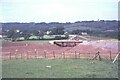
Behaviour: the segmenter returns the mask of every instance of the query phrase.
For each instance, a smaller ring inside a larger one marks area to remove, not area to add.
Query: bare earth
[[[2,45],[2,54],[3,58],[10,58],[10,54],[12,58],[16,58],[14,57],[21,58],[46,58],[44,57],[51,58],[65,58],[63,57],[71,58],[75,58],[73,57],[77,56],[77,58],[82,56],[85,57],[94,57],[97,52],[100,51],[100,54],[102,58],[104,58],[109,59],[110,53],[110,51],[113,59],[117,54],[118,52],[118,44],[114,42],[102,42],[90,41],[92,42],[87,42],[81,43],[74,47],[59,47],[59,46],[47,43],[48,44],[38,44],[30,42],[3,42]]]

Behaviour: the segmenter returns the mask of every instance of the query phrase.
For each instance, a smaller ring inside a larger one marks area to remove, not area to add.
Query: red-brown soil
[[[102,58],[106,58],[109,59],[110,53],[110,51],[113,59],[117,54],[118,52],[118,49],[116,48],[111,48],[111,49],[106,47],[96,46],[97,44],[98,43],[94,44],[80,44],[74,47],[60,47],[56,45],[48,44],[50,43],[46,44],[38,44],[30,42],[3,42],[2,45],[2,54],[3,58],[16,58],[14,57],[19,58],[46,58],[44,57],[49,58],[76,58],[74,57],[78,58],[82,56],[87,57],[94,57],[97,52],[99,51]]]

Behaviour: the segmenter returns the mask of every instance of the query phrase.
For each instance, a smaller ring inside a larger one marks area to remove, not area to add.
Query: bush
[[[55,36],[55,39],[60,40],[58,39],[62,39],[62,37],[60,36]]]
[[[69,38],[67,37],[55,36],[54,40],[55,39],[56,40],[67,39]]]

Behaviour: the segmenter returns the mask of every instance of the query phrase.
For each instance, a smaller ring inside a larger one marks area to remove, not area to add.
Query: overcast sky
[[[99,20],[97,19],[104,20],[117,20],[118,18],[118,1],[120,0],[0,0],[0,22],[72,22],[86,20]]]

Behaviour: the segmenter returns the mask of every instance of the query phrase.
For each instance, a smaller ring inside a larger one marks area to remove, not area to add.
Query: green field
[[[52,39],[56,37],[54,36],[58,36],[65,37],[65,35],[44,35],[43,38],[46,39]],[[30,39],[37,39],[37,36],[32,36],[30,37],[28,38]],[[23,40],[25,38],[22,37],[21,39]]]
[[[17,59],[13,59],[11,60],[3,60],[2,65],[2,74],[3,78],[116,78],[118,77],[117,73],[118,73],[117,67],[117,63],[114,63],[114,65],[111,61],[105,60],[101,61],[93,60],[74,59],[31,59],[25,60]],[[47,67],[45,66],[51,66],[51,68]]]
[[[50,40],[37,40],[39,41],[35,40],[29,40],[25,41],[21,41],[24,42],[28,42],[38,44],[48,44]]]

